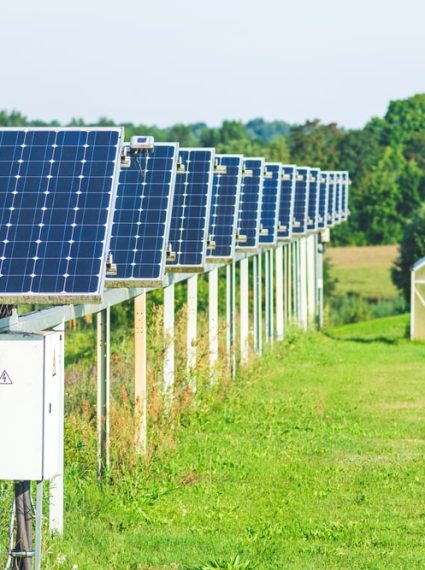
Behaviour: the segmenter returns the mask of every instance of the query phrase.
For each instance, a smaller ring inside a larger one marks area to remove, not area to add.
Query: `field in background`
[[[390,275],[390,269],[398,254],[398,245],[386,245],[384,246],[340,247],[329,247],[326,251],[326,257],[331,263],[331,275],[338,280],[336,292],[342,294],[349,292],[358,293],[361,297],[374,300],[383,299],[394,299],[398,294],[396,289],[392,283]]]
[[[87,457],[84,433],[67,424],[66,529],[64,540],[47,544],[46,569],[59,570],[70,568],[156,570],[209,570],[216,569],[253,570],[374,568],[425,568],[424,515],[425,481],[425,406],[423,386],[424,345],[406,340],[408,317],[400,316],[329,329],[326,334],[312,333],[307,336],[288,331],[287,339],[255,365],[254,373],[247,373],[231,386],[224,400],[204,399],[181,419],[181,426],[172,441],[141,470],[131,473],[114,468],[106,482],[98,487],[94,470],[95,457]]]

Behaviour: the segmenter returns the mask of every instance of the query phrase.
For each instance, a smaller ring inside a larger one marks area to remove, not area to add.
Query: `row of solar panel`
[[[141,151],[124,142],[124,133],[122,128],[72,129],[56,129],[2,128],[0,135],[0,302],[43,302],[54,303],[98,301],[105,287],[148,287],[162,284],[165,271],[201,272],[206,263],[231,263],[236,252],[250,252],[333,226],[345,220],[348,214],[348,172],[322,172],[318,169],[265,162],[264,158],[245,158],[241,155],[216,155],[214,149],[181,149],[177,143],[157,143],[148,151]]]

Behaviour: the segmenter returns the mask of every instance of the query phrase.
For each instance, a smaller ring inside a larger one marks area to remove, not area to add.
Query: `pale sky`
[[[69,121],[73,116],[92,121],[103,115],[118,121],[166,125],[203,121],[215,126],[225,119],[247,120],[256,117],[299,123],[311,118],[318,118],[325,122],[335,121],[346,127],[361,127],[373,116],[383,116],[390,99],[403,98],[425,91],[425,0],[161,0],[14,0],[0,0],[0,109],[16,109],[33,119]]]

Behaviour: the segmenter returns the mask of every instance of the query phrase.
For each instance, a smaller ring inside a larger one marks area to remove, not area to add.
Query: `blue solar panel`
[[[341,223],[342,198],[342,181],[341,172],[338,171],[334,173],[335,185],[335,224]]]
[[[325,229],[327,226],[328,204],[329,190],[329,173],[322,171],[320,175],[319,203],[318,226],[319,230]]]
[[[112,229],[111,250],[114,262],[117,266],[117,275],[107,278],[107,286],[140,287],[147,287],[161,284],[164,277],[166,252],[167,248],[174,191],[178,154],[178,144],[170,143],[156,143],[153,151],[137,155],[132,155],[130,167],[121,169],[114,221]]]
[[[307,231],[312,232],[316,232],[318,228],[319,208],[320,186],[320,169],[316,168],[310,168],[310,184],[309,188],[308,211]]]
[[[277,240],[278,217],[282,182],[282,165],[279,163],[266,163],[263,185],[263,190],[261,211],[259,243],[263,246],[272,246],[276,244]]]
[[[167,261],[167,270],[172,271],[182,271],[201,272],[204,268],[206,249],[214,165],[214,149],[181,149],[179,155],[179,161],[182,166],[182,172],[177,174],[175,188],[169,239],[170,245],[175,254],[175,259]]]
[[[119,169],[123,132],[122,128],[91,129],[71,128],[1,128],[0,136],[0,302],[9,303],[29,301],[35,303],[97,302],[103,291],[112,217]]]
[[[328,206],[327,211],[328,209],[327,222],[327,227],[333,227],[335,224],[335,218],[336,196],[335,173],[331,171],[328,173],[329,179],[329,187]]]
[[[346,170],[341,173],[342,177],[343,190],[342,197],[342,215],[341,217],[342,221],[346,221],[348,217],[349,213],[348,204],[349,179],[349,174]]]
[[[245,171],[243,175],[239,207],[237,235],[236,236],[236,249],[242,251],[252,251],[258,249],[262,198],[265,161],[263,158],[244,158],[244,167]]]
[[[293,234],[298,235],[305,235],[307,230],[307,219],[310,181],[309,167],[297,167],[295,191],[294,211]]]
[[[207,250],[207,261],[212,262],[232,262],[234,254],[235,237],[238,214],[239,202],[242,177],[243,157],[240,155],[216,155],[216,162],[219,170],[214,174],[209,227],[209,242],[215,246]],[[225,169],[225,172],[220,173],[220,168]]]
[[[295,195],[296,173],[296,165],[283,165],[282,170],[283,170],[282,181],[278,226],[278,241],[290,241],[292,237],[293,225],[293,219]]]

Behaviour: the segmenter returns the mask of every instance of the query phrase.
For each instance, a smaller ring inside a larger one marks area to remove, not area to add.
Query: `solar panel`
[[[37,303],[99,302],[103,291],[112,217],[119,171],[123,132],[120,128],[0,128],[0,303],[32,302]]]
[[[327,213],[327,227],[333,227],[335,224],[335,217],[336,195],[335,172],[332,171],[328,173],[329,181],[329,191]]]
[[[278,241],[290,241],[292,237],[294,208],[296,176],[296,165],[283,165],[282,170],[282,181],[280,203],[279,210],[278,233]]]
[[[317,231],[318,227],[319,208],[320,182],[320,168],[310,168],[310,183],[309,187],[308,210],[307,229],[309,232],[313,232]]]
[[[153,151],[131,156],[130,166],[121,170],[117,194],[116,210],[112,230],[111,249],[113,260],[117,267],[117,274],[106,278],[107,286],[138,287],[147,287],[159,285],[163,282],[173,199],[178,155],[178,143],[156,143]]]
[[[346,221],[348,217],[349,213],[348,204],[349,179],[349,174],[346,170],[341,173],[342,177],[343,190],[342,197],[342,215],[341,217],[342,221]]]
[[[264,158],[244,158],[244,170],[243,174],[240,198],[236,242],[236,249],[243,252],[254,251],[258,248],[263,185],[263,181],[265,162]]]
[[[207,261],[211,263],[224,263],[233,261],[235,242],[236,227],[238,219],[238,213],[240,193],[242,178],[243,157],[240,155],[216,155],[216,164],[218,168],[214,174],[211,204],[208,239],[210,247],[207,251]]]
[[[335,215],[334,219],[336,224],[341,224],[342,196],[342,181],[341,172],[337,171],[334,173],[335,185]]]
[[[182,171],[177,173],[176,180],[169,238],[170,246],[174,253],[174,258],[166,261],[166,266],[168,271],[193,272],[203,272],[205,261],[209,216],[214,166],[214,149],[203,148],[205,149],[181,149],[179,153],[179,162]]]
[[[294,210],[293,229],[293,233],[297,236],[306,234],[307,228],[307,219],[310,181],[310,169],[307,167],[297,167],[296,176]]]
[[[321,230],[325,229],[327,226],[328,204],[329,192],[329,172],[322,171],[320,174],[319,202],[318,223],[318,228]]]
[[[272,246],[276,244],[277,238],[278,217],[282,180],[282,165],[279,163],[266,163],[264,175],[260,225],[260,230],[259,241],[261,246]]]

